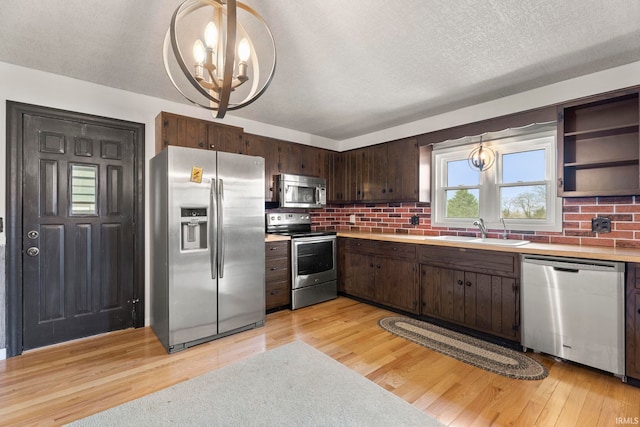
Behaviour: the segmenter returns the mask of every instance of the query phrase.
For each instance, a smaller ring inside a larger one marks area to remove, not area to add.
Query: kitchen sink
[[[443,235],[445,236],[433,236],[427,237],[424,239],[429,240],[454,241],[455,242],[469,242],[475,240],[479,240],[475,237],[463,236],[461,236]]]
[[[492,245],[507,246],[521,246],[530,243],[530,241],[524,240],[509,239],[493,238],[477,238],[469,241],[475,243]]]
[[[490,245],[505,246],[521,246],[530,243],[530,241],[524,240],[509,239],[493,238],[480,238],[465,236],[448,236],[440,236],[426,237],[425,240],[438,240],[442,241],[463,242],[482,244]]]

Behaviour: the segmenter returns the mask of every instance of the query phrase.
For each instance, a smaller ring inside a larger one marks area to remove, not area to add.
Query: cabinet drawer
[[[350,251],[369,253],[375,253],[375,249],[378,242],[374,240],[363,239],[359,239],[347,238],[345,240],[344,247],[347,251],[352,252]]]
[[[280,257],[284,257],[288,256],[288,247],[289,241],[279,241],[277,242],[267,242],[265,249],[265,258]]]
[[[386,242],[378,242],[379,244],[376,250],[376,255],[387,256],[391,258],[398,258],[414,260],[416,259],[416,245],[404,243]]]
[[[266,282],[272,281],[285,280],[288,278],[290,269],[289,262],[289,258],[267,258],[265,263],[266,267]]]
[[[416,245],[411,244],[362,239],[354,239],[348,238],[345,242],[344,249],[350,252],[367,253],[367,254],[384,256],[392,258],[398,258],[415,260],[416,256]]]
[[[519,274],[519,254],[487,250],[481,250],[461,248],[426,246],[420,247],[419,254],[420,263],[453,268],[460,270],[502,275],[516,278]]]
[[[290,304],[290,293],[291,291],[289,287],[288,281],[279,281],[281,282],[268,283],[266,287],[266,309],[284,306]]]

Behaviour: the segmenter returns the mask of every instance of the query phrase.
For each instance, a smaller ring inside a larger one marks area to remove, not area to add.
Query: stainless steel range
[[[311,218],[308,213],[279,212],[266,214],[266,229],[267,233],[291,236],[292,286],[292,310],[332,299],[337,298],[336,233],[329,231],[311,231]]]

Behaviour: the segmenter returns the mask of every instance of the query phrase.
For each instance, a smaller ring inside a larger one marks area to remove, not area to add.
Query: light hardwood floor
[[[265,327],[230,336],[168,356],[150,328],[130,329],[31,351],[0,362],[0,425],[60,425],[92,414],[295,340],[303,341],[330,356],[448,425],[588,426],[592,425],[613,426],[631,422],[640,415],[640,389],[624,384],[613,376],[539,355],[531,355],[549,368],[549,377],[539,381],[512,380],[465,364],[389,334],[376,324],[379,318],[393,313],[341,297],[336,300],[294,311],[282,311],[268,315]]]

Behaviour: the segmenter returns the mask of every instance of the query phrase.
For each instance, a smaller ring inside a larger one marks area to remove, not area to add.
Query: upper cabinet
[[[339,153],[340,159],[335,162],[336,168],[344,171],[341,177],[344,185],[329,193],[330,201],[339,203],[350,202],[375,202],[418,201],[418,168],[419,162],[417,137],[413,137]]]
[[[265,158],[265,200],[276,201],[275,176],[282,173],[297,174],[327,178],[327,200],[334,203],[418,201],[418,137],[404,139],[349,151],[341,153],[263,136],[246,133],[240,128],[219,123],[165,112],[161,112],[156,118],[156,154],[169,145],[212,150],[259,156]]]
[[[640,116],[638,88],[595,97],[558,106],[558,176],[559,196],[568,197],[630,195],[640,194],[640,147],[639,128]]]
[[[243,154],[245,150],[244,135],[242,128],[235,127],[165,112],[161,112],[156,118],[155,124],[156,136],[156,154],[169,145],[205,149]]]

